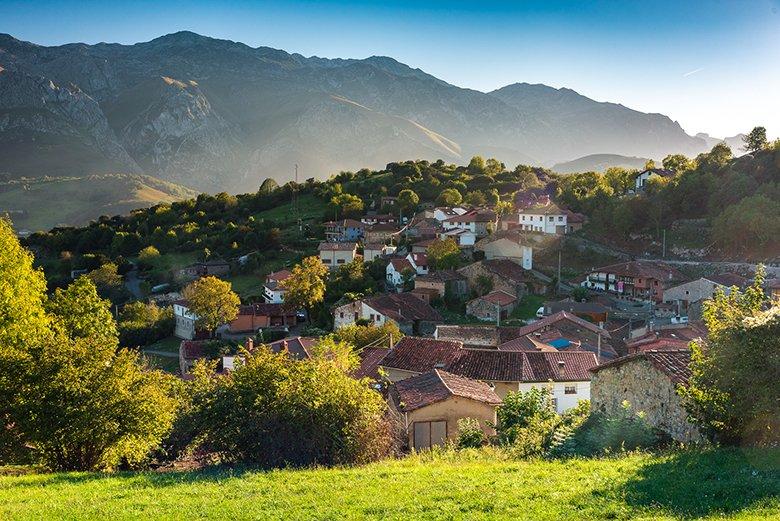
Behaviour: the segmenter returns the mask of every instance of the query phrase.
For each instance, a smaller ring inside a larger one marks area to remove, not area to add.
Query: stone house
[[[385,245],[381,243],[366,243],[363,248],[363,258],[364,262],[372,262],[373,260],[391,255],[396,251],[396,247]]]
[[[433,369],[432,371],[398,382],[389,388],[389,402],[391,410],[399,417],[407,434],[409,447],[418,450],[428,449],[434,446],[444,445],[447,441],[454,441],[458,434],[458,420],[466,418],[475,418],[487,436],[495,434],[493,426],[496,422],[496,407],[502,402],[496,393],[485,383],[458,376],[439,369]]]
[[[331,270],[335,269],[340,266],[351,262],[357,257],[357,243],[353,242],[321,242],[318,248],[320,260]]]
[[[513,233],[497,232],[502,235],[495,237],[492,235],[481,240],[475,245],[475,251],[483,251],[485,260],[504,259],[509,260],[517,264],[521,265],[524,269],[529,270],[533,268],[533,248],[528,244],[524,244],[520,233]]]
[[[674,304],[675,308],[675,314],[681,316],[688,316],[697,319],[701,318],[701,308],[703,301],[712,299],[716,291],[719,290],[726,294],[730,294],[730,287],[729,287],[705,277],[701,278],[675,286],[670,287],[664,290],[663,295],[664,302]]]
[[[439,312],[421,299],[410,293],[392,293],[388,294],[380,294],[335,307],[332,312],[334,320],[334,329],[349,325],[361,320],[380,326],[387,322],[394,322],[404,334],[430,334],[435,330],[436,324],[443,322],[443,319]]]
[[[369,227],[365,230],[365,241],[369,243],[385,243],[394,237],[398,235],[399,231],[398,226],[393,223],[386,223],[382,224],[376,224]]]
[[[685,276],[674,268],[662,263],[647,261],[629,261],[596,268],[589,273],[580,285],[589,289],[603,291],[615,294],[622,297],[659,303],[664,302],[664,291],[686,280]]]
[[[466,303],[466,313],[481,320],[495,322],[500,319],[503,320],[507,319],[514,309],[517,303],[517,299],[515,296],[500,290],[496,290],[482,296],[477,297]]]
[[[613,416],[619,413],[625,401],[629,402],[634,411],[644,413],[645,420],[652,426],[666,432],[675,440],[683,443],[700,441],[702,437],[697,428],[687,421],[687,415],[678,391],[680,387],[686,387],[691,374],[689,367],[691,354],[688,349],[663,351],[644,351],[619,358],[603,365],[592,368],[591,410]]]
[[[527,292],[527,277],[523,268],[519,265],[509,260],[503,259],[498,259],[494,260],[484,260],[473,263],[458,270],[459,273],[467,278],[470,287],[473,292],[479,287],[480,278],[486,277],[492,281],[492,290],[499,290],[515,296],[516,298],[521,299]]]
[[[461,299],[465,297],[468,293],[468,283],[466,277],[454,270],[449,269],[430,272],[425,275],[420,275],[415,278],[415,289],[431,289],[436,290],[443,299],[448,290],[454,297]]]
[[[226,277],[230,275],[231,268],[229,262],[222,260],[215,259],[209,261],[194,263],[181,269],[176,272],[176,278],[180,280],[189,280],[205,276]]]

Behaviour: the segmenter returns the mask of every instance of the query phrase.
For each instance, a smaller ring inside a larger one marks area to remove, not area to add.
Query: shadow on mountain
[[[669,515],[682,518],[694,518],[734,514],[741,511],[759,507],[763,504],[780,501],[780,449],[752,450],[733,449],[728,451],[688,451],[673,454],[640,469],[635,478],[628,481],[620,488],[627,504],[631,506],[666,510]]]

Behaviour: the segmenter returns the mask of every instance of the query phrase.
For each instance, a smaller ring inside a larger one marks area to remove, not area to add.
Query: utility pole
[[[562,250],[559,250],[558,258],[557,279],[557,288],[556,290],[559,295],[561,292],[561,274],[562,254]]]
[[[662,258],[665,258],[666,256],[666,229],[663,229],[663,238],[662,245],[663,243],[662,250]]]
[[[497,327],[500,327],[501,309],[501,308],[500,304],[496,304],[496,309],[497,313],[496,320]]]

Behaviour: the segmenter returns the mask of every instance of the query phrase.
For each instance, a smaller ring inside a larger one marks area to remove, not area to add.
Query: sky
[[[360,58],[376,55],[389,56],[459,86],[486,92],[515,82],[542,83],[555,87],[568,87],[596,100],[615,102],[645,112],[667,114],[691,134],[704,131],[715,137],[732,136],[758,125],[765,126],[771,138],[780,136],[780,0],[548,1],[475,2],[447,1],[248,1],[170,0],[146,1],[0,0],[0,31],[41,45],[108,42],[131,44],[181,30],[242,42],[252,46],[268,46],[309,56]]]

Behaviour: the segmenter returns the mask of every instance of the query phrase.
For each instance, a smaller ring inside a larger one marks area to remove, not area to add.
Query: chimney
[[[254,345],[254,341],[252,337],[247,337],[245,343],[245,347],[247,351],[251,353],[253,351]]]
[[[560,377],[564,377],[565,370],[564,372],[565,363],[563,360],[559,360],[558,362],[558,366],[559,372]]]

